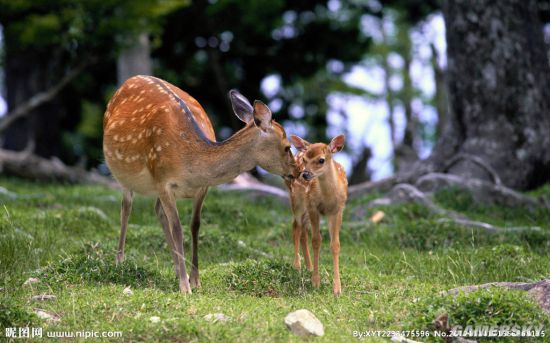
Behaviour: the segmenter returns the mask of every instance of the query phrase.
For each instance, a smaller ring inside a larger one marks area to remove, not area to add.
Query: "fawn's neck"
[[[333,160],[331,158],[329,165],[327,169],[323,174],[318,177],[320,189],[322,193],[328,195],[333,194],[337,187],[338,183],[338,178],[335,165]]]

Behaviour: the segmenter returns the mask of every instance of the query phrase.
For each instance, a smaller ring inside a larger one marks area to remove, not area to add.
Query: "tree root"
[[[468,190],[472,195],[476,201],[483,203],[492,203],[509,207],[515,207],[519,206],[533,209],[542,206],[546,205],[544,198],[536,199],[515,191],[502,185],[498,185],[485,181],[477,179],[467,179],[453,174],[431,173],[419,178],[416,182],[418,189],[424,192],[433,192],[446,187],[455,187]]]
[[[442,171],[446,172],[456,163],[461,160],[467,160],[482,167],[491,177],[495,185],[501,185],[502,183],[500,178],[497,172],[487,163],[480,157],[464,153],[458,153],[447,162]]]
[[[440,294],[447,295],[455,295],[461,292],[468,292],[495,287],[514,289],[522,290],[528,292],[529,295],[532,296],[546,313],[550,313],[550,279],[547,279],[532,283],[514,282],[495,282],[478,285],[471,285],[454,288],[443,292]]]

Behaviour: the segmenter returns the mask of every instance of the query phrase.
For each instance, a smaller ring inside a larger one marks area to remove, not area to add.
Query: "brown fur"
[[[193,240],[193,253],[191,285],[199,287],[197,244],[201,208],[208,187],[230,181],[239,174],[258,165],[271,172],[279,175],[292,176],[297,173],[293,157],[289,149],[290,144],[282,127],[271,119],[271,112],[262,102],[255,102],[253,106],[246,101],[245,109],[250,108],[250,113],[241,114],[238,118],[248,118],[246,126],[224,142],[216,142],[213,127],[203,107],[190,95],[165,81],[149,76],[137,76],[129,79],[124,83],[109,102],[103,121],[104,135],[103,144],[105,159],[113,175],[124,188],[124,193],[121,214],[121,230],[117,263],[123,262],[126,230],[134,192],[158,196],[156,211],[171,249],[182,292],[191,292],[183,255],[183,240],[175,200],[177,198],[194,198],[191,227]]]
[[[291,141],[300,151],[295,157],[298,168],[304,173],[308,173],[314,177],[308,181],[302,177],[286,182],[290,192],[291,205],[294,217],[292,227],[294,246],[294,268],[301,268],[299,251],[301,245],[305,263],[309,271],[313,270],[312,281],[314,287],[319,287],[320,281],[318,266],[321,240],[320,229],[320,216],[328,216],[334,272],[333,283],[333,293],[337,295],[341,294],[341,287],[339,269],[339,254],[340,250],[339,233],[342,221],[342,216],[348,193],[348,184],[344,168],[332,158],[333,153],[340,150],[343,146],[343,135],[337,149],[322,143],[310,144],[296,136],[292,136]],[[308,245],[308,225],[312,226],[312,244],[314,252],[314,262],[312,266]],[[318,163],[320,158],[326,159],[323,164]]]

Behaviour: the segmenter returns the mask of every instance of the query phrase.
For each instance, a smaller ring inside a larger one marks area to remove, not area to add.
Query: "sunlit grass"
[[[437,195],[436,199],[441,205],[500,226],[538,226],[540,230],[492,234],[439,222],[437,217],[417,205],[404,205],[371,209],[365,206],[373,196],[353,200],[348,204],[341,234],[341,267],[343,294],[339,299],[332,296],[332,262],[327,231],[324,226],[321,259],[321,288],[312,290],[309,272],[292,270],[291,215],[288,207],[272,199],[249,199],[245,195],[211,191],[205,203],[199,246],[202,288],[189,296],[179,294],[171,258],[153,210],[154,199],[138,197],[135,202],[127,238],[127,261],[117,268],[114,263],[118,232],[119,193],[101,187],[56,185],[24,182],[12,179],[0,179],[0,185],[18,196],[0,195],[0,326],[21,326],[27,323],[49,330],[79,330],[122,331],[124,340],[221,341],[298,341],[283,325],[283,318],[290,311],[302,308],[310,309],[325,324],[325,342],[350,341],[354,330],[425,330],[430,317],[442,308],[454,315],[455,320],[498,320],[481,312],[484,300],[468,312],[469,296],[455,301],[439,296],[439,292],[458,286],[496,281],[534,281],[550,277],[550,231],[548,213],[527,213],[521,209],[488,208],[450,190]],[[517,311],[523,322],[547,318],[529,300],[515,291],[488,291],[506,311]],[[180,201],[178,205],[184,229],[186,257],[190,257],[189,236],[190,201]],[[55,323],[41,320],[31,314],[35,307],[60,315],[62,321]],[[208,323],[203,316],[220,311],[232,319],[226,323]],[[379,225],[369,224],[367,218],[376,210],[383,210],[387,215]],[[57,300],[37,303],[30,300],[36,294],[56,294]],[[38,284],[22,287],[22,283],[31,276],[42,280]],[[122,294],[127,286],[134,292],[130,297]],[[161,317],[160,323],[151,323],[151,316]],[[549,195],[547,187],[538,192]],[[478,296],[481,300],[489,297],[484,293]]]

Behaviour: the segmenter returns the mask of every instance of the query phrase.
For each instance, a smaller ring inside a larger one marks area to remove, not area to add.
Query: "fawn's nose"
[[[307,181],[311,180],[313,177],[312,173],[308,171],[303,171],[302,173],[302,177]]]

